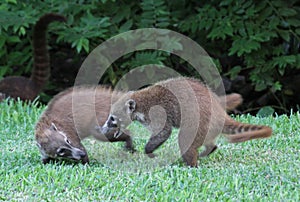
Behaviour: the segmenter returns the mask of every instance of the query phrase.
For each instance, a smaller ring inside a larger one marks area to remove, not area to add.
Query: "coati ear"
[[[57,128],[53,122],[52,121],[50,128],[49,129],[53,131],[57,131]]]
[[[127,108],[127,113],[130,114],[134,112],[136,107],[136,103],[133,99],[129,99],[125,104],[125,105]]]

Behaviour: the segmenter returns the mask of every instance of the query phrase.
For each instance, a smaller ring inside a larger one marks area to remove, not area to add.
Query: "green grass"
[[[34,126],[44,108],[31,105],[27,105],[20,102],[1,102],[0,107],[0,157],[0,200],[9,201],[194,201],[300,201],[299,171],[300,165],[299,155],[300,131],[300,114],[296,113],[289,117],[285,115],[274,117],[260,118],[246,115],[235,118],[241,121],[258,124],[265,124],[273,127],[274,133],[270,139],[256,140],[238,144],[227,143],[223,137],[218,140],[219,149],[209,157],[200,159],[198,168],[189,168],[183,165],[182,161],[179,157],[175,130],[173,135],[156,153],[158,158],[150,159],[143,154],[143,147],[149,136],[147,130],[138,124],[133,124],[129,127],[132,131],[137,151],[134,155],[122,150],[122,143],[104,143],[93,140],[84,140],[91,161],[90,165],[85,166],[80,164],[62,163],[43,165],[40,160],[40,155],[34,139]]]

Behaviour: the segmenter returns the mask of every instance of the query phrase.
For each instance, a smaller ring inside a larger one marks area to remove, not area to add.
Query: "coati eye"
[[[64,140],[67,142],[65,143],[71,144],[71,143],[68,139]]]

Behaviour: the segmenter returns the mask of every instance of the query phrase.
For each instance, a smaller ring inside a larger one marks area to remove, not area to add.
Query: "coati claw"
[[[155,158],[156,156],[156,155],[152,153],[148,153],[147,156],[150,158]]]
[[[114,134],[114,138],[116,138],[116,139],[121,136],[122,132],[121,134],[120,130],[116,131]]]

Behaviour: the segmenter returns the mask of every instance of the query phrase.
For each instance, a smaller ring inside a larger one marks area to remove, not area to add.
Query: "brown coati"
[[[99,86],[89,87],[76,87],[70,88],[56,95],[49,103],[46,110],[44,111],[36,125],[35,130],[35,137],[42,156],[42,162],[47,163],[52,159],[61,158],[59,157],[77,160],[87,164],[89,160],[86,150],[80,141],[86,137],[92,135],[96,140],[113,142],[120,141],[126,141],[125,147],[132,152],[134,151],[131,138],[128,130],[120,134],[118,130],[112,131],[104,135],[96,131],[95,126],[99,124],[103,125],[109,114],[112,95],[112,90]],[[121,93],[115,93],[113,97],[118,98],[123,94]]]
[[[136,120],[140,122],[149,129],[152,135],[145,147],[145,153],[150,157],[154,157],[153,151],[166,141],[170,136],[172,127],[180,128],[178,137],[178,141],[181,154],[185,163],[190,166],[197,166],[198,148],[204,145],[205,149],[199,156],[206,156],[213,152],[217,147],[215,142],[220,133],[231,134],[226,136],[231,143],[242,142],[253,139],[270,137],[272,133],[272,129],[266,126],[262,126],[239,123],[226,114],[225,107],[220,105],[220,99],[207,87],[197,80],[189,78],[175,78],[156,83],[157,84],[141,90],[129,92],[112,105],[110,115],[104,125],[98,128],[99,132],[104,134],[116,129],[123,130],[131,121]]]
[[[55,14],[50,13],[46,14],[39,19],[35,25],[33,33],[33,53],[34,64],[32,72],[30,78],[19,76],[11,76],[7,77],[0,81],[0,100],[6,97],[16,98],[18,97],[23,100],[32,100],[36,98],[43,88],[48,80],[50,75],[50,71],[49,54],[47,48],[46,32],[48,24],[54,21],[65,21],[65,17]]]

